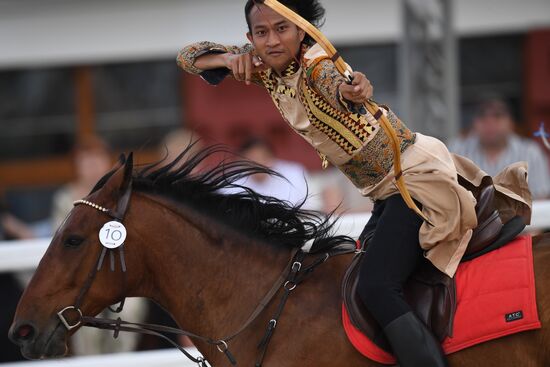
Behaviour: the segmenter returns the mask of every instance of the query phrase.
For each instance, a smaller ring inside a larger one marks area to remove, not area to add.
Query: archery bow
[[[348,82],[351,82],[352,76],[346,64],[341,56],[329,40],[313,25],[294,11],[282,4],[276,0],[264,0],[263,4],[267,6],[293,23],[312,37],[327,54],[331,59],[338,71],[345,77]],[[414,202],[405,184],[401,167],[401,159],[400,144],[397,135],[390,122],[376,103],[369,99],[365,105],[367,110],[380,124],[391,142],[394,154],[394,169],[395,183],[400,193],[408,207],[416,213],[425,221],[431,225],[431,223]]]

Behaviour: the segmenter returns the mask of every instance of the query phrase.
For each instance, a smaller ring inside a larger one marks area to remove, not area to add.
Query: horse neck
[[[237,329],[253,311],[262,298],[276,281],[290,259],[290,249],[284,250],[263,244],[259,244],[235,233],[189,209],[176,208],[168,203],[145,195],[135,194],[128,217],[128,221],[133,221],[140,238],[141,248],[146,248],[142,255],[144,259],[148,273],[134,295],[152,298],[171,313],[181,327],[197,334],[218,338],[226,336]],[[144,221],[143,213],[153,220]]]

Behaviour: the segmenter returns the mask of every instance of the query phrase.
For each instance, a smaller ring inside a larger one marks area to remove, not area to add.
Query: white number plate
[[[112,249],[116,248],[120,246],[124,243],[127,233],[126,229],[122,223],[115,221],[111,221],[104,224],[104,225],[99,232],[99,237],[101,244],[107,248]]]

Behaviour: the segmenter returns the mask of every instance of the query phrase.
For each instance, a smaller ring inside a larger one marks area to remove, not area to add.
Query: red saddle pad
[[[460,265],[455,276],[457,288],[457,310],[455,315],[453,336],[445,339],[442,345],[446,354],[450,354],[483,342],[528,330],[537,329],[541,327],[537,311],[532,246],[532,238],[528,235],[521,235],[503,247],[473,260]],[[396,360],[392,355],[379,348],[351,324],[346,308],[342,307],[344,328],[350,341],[358,351],[370,359],[383,364],[395,364]]]

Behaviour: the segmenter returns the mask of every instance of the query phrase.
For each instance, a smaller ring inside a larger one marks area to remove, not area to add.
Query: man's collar
[[[294,59],[281,74],[282,77],[289,77],[293,75],[298,71],[300,67],[296,61]]]

